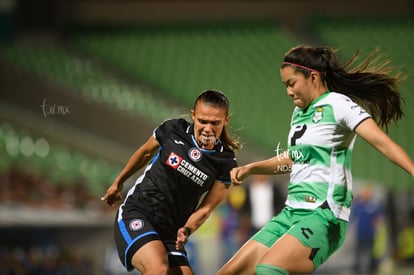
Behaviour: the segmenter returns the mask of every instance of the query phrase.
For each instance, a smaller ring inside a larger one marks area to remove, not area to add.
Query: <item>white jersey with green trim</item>
[[[352,199],[352,184],[351,165],[352,151],[356,136],[354,130],[359,124],[370,116],[363,108],[354,102],[348,97],[342,94],[328,91],[311,103],[305,110],[295,107],[292,117],[288,143],[289,153],[293,163],[290,178],[288,197],[286,203],[290,207],[296,208],[315,209],[326,202],[337,218],[348,221]]]

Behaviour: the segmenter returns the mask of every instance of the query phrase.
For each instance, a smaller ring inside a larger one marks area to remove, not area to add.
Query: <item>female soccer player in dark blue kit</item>
[[[145,171],[138,179],[133,187],[129,190],[116,215],[114,233],[120,259],[128,270],[137,269],[143,274],[193,274],[184,246],[190,234],[198,229],[207,219],[214,208],[226,198],[230,183],[230,170],[236,166],[235,151],[240,148],[240,144],[228,134],[226,127],[230,119],[229,110],[229,101],[223,93],[213,90],[206,90],[198,96],[191,111],[192,123],[182,119],[170,119],[165,121],[155,129],[152,136],[135,152],[114,182],[108,189],[102,200],[111,205],[122,199],[121,194],[125,180],[147,164]]]

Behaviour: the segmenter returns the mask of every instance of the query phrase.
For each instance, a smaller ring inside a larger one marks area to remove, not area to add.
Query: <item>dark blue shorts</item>
[[[119,209],[114,224],[114,235],[119,257],[123,265],[130,271],[134,269],[131,263],[133,255],[145,244],[155,240],[159,240],[163,242],[167,252],[169,265],[170,267],[185,266],[190,266],[185,249],[179,250],[175,249],[176,237],[167,237],[162,235],[162,232],[158,232],[155,227],[145,215],[135,210],[133,214],[128,213],[128,218],[120,218]]]

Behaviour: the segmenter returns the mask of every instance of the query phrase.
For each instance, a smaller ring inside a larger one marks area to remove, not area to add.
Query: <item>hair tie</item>
[[[314,69],[301,65],[289,62],[283,62],[282,64],[295,66],[306,70],[308,71],[312,71],[322,75],[323,73],[324,75],[324,73]]]

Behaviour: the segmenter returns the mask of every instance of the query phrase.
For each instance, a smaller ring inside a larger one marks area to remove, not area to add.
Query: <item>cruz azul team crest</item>
[[[141,219],[135,219],[130,222],[129,226],[131,230],[136,231],[142,229],[144,226],[144,221]]]
[[[201,159],[202,155],[201,151],[197,148],[193,147],[195,148],[191,148],[188,153],[189,157],[194,161],[197,162]]]

